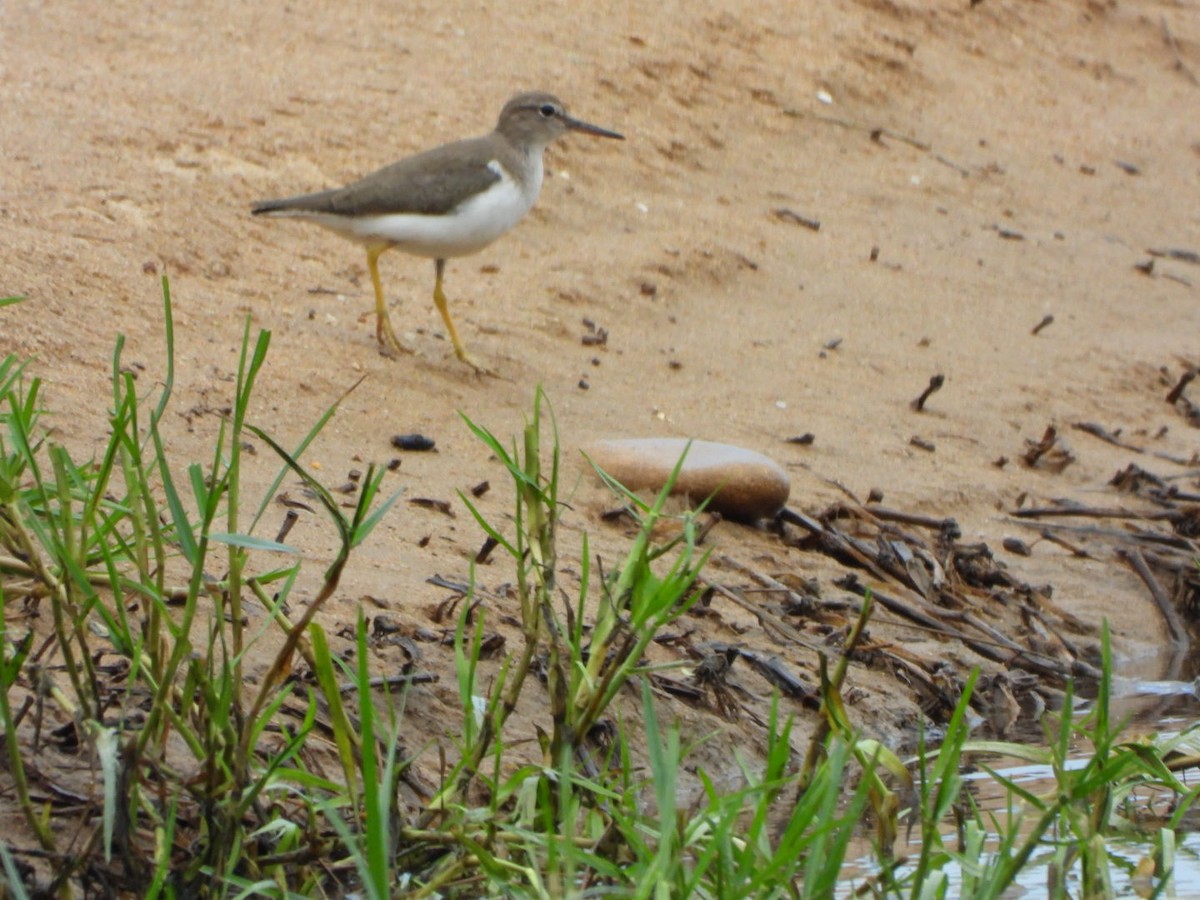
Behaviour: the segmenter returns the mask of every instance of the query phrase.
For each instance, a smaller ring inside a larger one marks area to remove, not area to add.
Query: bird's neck
[[[507,151],[505,163],[519,170],[513,174],[522,180],[535,197],[542,183],[544,171],[543,154],[546,147],[545,143],[522,141],[514,141],[499,133],[498,135],[506,146]]]

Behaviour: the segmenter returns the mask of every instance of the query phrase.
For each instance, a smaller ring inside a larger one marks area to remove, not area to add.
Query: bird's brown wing
[[[489,142],[477,138],[456,142],[391,164],[345,187],[255,204],[252,210],[255,214],[292,211],[354,216],[402,213],[436,215],[448,213],[468,197],[485,190],[500,179],[500,175],[487,165],[494,157]]]

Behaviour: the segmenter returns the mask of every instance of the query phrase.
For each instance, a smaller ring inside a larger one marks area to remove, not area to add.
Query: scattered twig
[[[956,520],[951,517],[941,518],[906,512],[873,505],[869,509],[870,514],[879,520],[895,522],[927,528],[957,540],[962,534],[961,529]]]
[[[451,518],[455,518],[455,514],[449,501],[433,498],[418,497],[409,499],[408,503],[413,506],[422,508],[435,510]]]
[[[1073,659],[1068,663],[1022,647],[971,613],[965,612],[955,613],[935,607],[923,600],[915,598],[909,603],[871,589],[871,594],[875,601],[888,610],[939,631],[947,637],[959,641],[983,657],[1010,666],[1017,666],[1060,677],[1074,675],[1089,678],[1099,678],[1101,673],[1097,668],[1080,659]],[[986,635],[988,640],[980,641],[934,616],[955,617]],[[844,588],[863,595],[867,589],[852,576],[838,583]]]
[[[1200,253],[1191,250],[1175,248],[1160,249],[1150,248],[1146,252],[1155,257],[1161,257],[1184,262],[1196,265],[1200,265]]]
[[[762,604],[749,601],[744,598],[736,591],[717,582],[705,579],[704,585],[749,612],[757,618],[767,636],[782,646],[797,645],[816,651],[823,649],[807,639],[785,621],[762,608]]]
[[[1166,595],[1157,579],[1153,575],[1140,551],[1136,548],[1120,548],[1116,551],[1120,557],[1127,561],[1148,588],[1165,621],[1173,643],[1177,647],[1187,647],[1189,643],[1187,631],[1180,620],[1170,600]]]
[[[780,520],[803,528],[816,538],[818,549],[830,556],[849,561],[863,568],[877,578],[886,581],[888,577],[886,571],[879,566],[871,553],[859,546],[848,536],[832,528],[827,528],[819,522],[806,515],[785,507],[779,514]]]
[[[704,544],[710,532],[723,520],[723,516],[718,512],[706,513],[701,519],[700,524],[696,531],[693,539],[696,545],[699,546]]]
[[[782,660],[775,657],[764,657],[752,651],[741,649],[740,656],[750,663],[761,676],[785,695],[797,699],[810,708],[817,708],[819,704],[815,690],[787,668]]]
[[[721,555],[715,559],[718,564],[732,569],[750,577],[765,587],[783,594],[792,604],[795,609],[811,608],[814,603],[814,597],[801,595],[788,586],[766,574],[753,569],[726,555]]]
[[[485,539],[474,559],[475,563],[481,565],[486,564],[492,552],[498,545],[497,539],[489,535]]]
[[[295,524],[298,520],[300,514],[294,509],[290,508],[286,510],[284,520],[275,538],[275,543],[283,543]]]
[[[1054,322],[1054,316],[1048,313],[1031,331],[1031,335],[1036,336],[1043,330]]]
[[[880,126],[868,126],[861,123],[809,111],[793,109],[785,109],[783,114],[798,118],[809,118],[851,130],[868,134],[872,141],[882,144],[882,139],[886,137],[906,144],[918,150],[931,155],[936,161],[954,169],[964,177],[969,177],[969,169],[940,154],[934,153],[930,144]]]
[[[1196,370],[1190,368],[1182,374],[1179,380],[1166,397],[1166,403],[1173,405],[1179,401],[1188,385],[1194,380],[1197,374]]]
[[[1195,547],[1191,541],[1177,536],[1152,532],[1143,532],[1102,528],[1092,525],[1073,525],[1062,523],[1042,523],[1031,521],[1016,521],[1019,526],[1037,530],[1041,535],[1051,528],[1055,532],[1067,532],[1087,538],[1120,541],[1136,540],[1140,543],[1161,546],[1189,553],[1189,560]]]
[[[370,687],[374,688],[431,683],[437,683],[441,677],[435,673],[423,672],[414,672],[414,673],[385,676],[371,677],[368,683]],[[339,685],[339,691],[344,694],[350,693],[358,689],[358,682],[349,682]]]
[[[1121,440],[1115,433],[1109,431],[1097,423],[1085,422],[1072,422],[1072,428],[1092,435],[1108,443],[1126,450],[1138,453],[1145,453],[1145,449]]]
[[[1150,450],[1122,440],[1117,432],[1112,432],[1095,423],[1085,422],[1072,423],[1072,428],[1091,435],[1122,449],[1141,454],[1147,454],[1155,458],[1183,466],[1191,466],[1195,460],[1181,457],[1158,450]]]
[[[960,174],[963,178],[969,177],[970,173],[968,169],[960,165],[941,154],[934,154],[934,159],[938,162],[953,169]]]
[[[1087,551],[1071,543],[1065,539],[1055,534],[1049,529],[1043,529],[1040,534],[1041,538],[1062,548],[1068,551],[1076,558],[1090,559],[1094,558]]]
[[[815,232],[820,230],[821,224],[819,220],[804,216],[786,207],[781,207],[772,210],[772,214],[778,219],[782,221],[789,222],[802,226]]]
[[[1041,462],[1048,471],[1060,472],[1075,460],[1074,456],[1061,440],[1055,427],[1051,425],[1046,428],[1042,438],[1038,441],[1026,440],[1026,449],[1022,456],[1023,462],[1030,468],[1037,467]]]
[[[884,136],[900,141],[924,152],[928,152],[932,149],[929,144],[881,127],[869,126],[856,122],[841,118],[803,110],[785,109],[783,114],[798,118],[808,118],[834,125],[850,130],[866,133],[875,141]]]
[[[1140,511],[1116,508],[1089,507],[1080,505],[1065,505],[1046,507],[1033,507],[1014,510],[1010,514],[1019,518],[1068,517],[1110,518],[1135,520],[1140,519],[1168,519],[1175,515],[1175,511]]]
[[[945,382],[945,376],[942,374],[936,374],[931,377],[928,385],[924,391],[911,404],[912,408],[917,412],[922,412],[926,402],[931,395],[941,389]]]

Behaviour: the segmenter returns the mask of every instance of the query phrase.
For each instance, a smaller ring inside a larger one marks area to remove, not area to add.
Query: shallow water
[[[1178,735],[1200,721],[1200,654],[1187,657],[1175,656],[1128,662],[1120,667],[1121,676],[1113,678],[1111,716],[1113,723],[1127,722],[1122,734],[1129,737],[1155,735],[1166,738]],[[1132,873],[1137,864],[1154,849],[1149,838],[1138,835],[1129,838],[1111,837],[1105,841],[1113,860],[1114,897],[1148,896],[1151,889],[1134,883]],[[1178,831],[1172,882],[1161,896],[1179,898],[1200,898],[1200,832]],[[1057,789],[1052,768],[1017,759],[993,758],[987,762],[992,770],[1034,794],[1047,795]],[[1023,870],[1015,885],[1002,895],[1006,898],[1045,897],[1047,892],[1048,867],[1054,856],[1054,848],[1050,845]],[[962,773],[980,809],[1003,817],[1009,800],[1004,789],[989,772],[971,770]],[[837,897],[851,897],[864,880],[878,872],[868,845],[864,843],[861,854],[851,854],[846,867],[847,877]],[[911,843],[902,836],[896,847],[896,855],[916,856],[921,851],[916,832]],[[956,864],[943,869],[952,882],[947,896],[955,896],[961,881]],[[1089,749],[1081,746],[1071,762],[1078,768],[1086,765]],[[957,846],[952,823],[947,823],[942,832],[948,847]],[[1154,799],[1154,809],[1165,812],[1171,797],[1141,798],[1145,802]],[[1178,774],[1183,783],[1200,781],[1200,769]],[[1081,714],[1086,713],[1088,703],[1080,699]],[[1079,884],[1069,880],[1069,890],[1078,891]]]

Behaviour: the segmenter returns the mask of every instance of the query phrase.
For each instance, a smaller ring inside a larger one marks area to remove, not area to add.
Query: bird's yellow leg
[[[377,341],[384,347],[398,351],[404,350],[395,335],[391,325],[385,301],[378,268],[378,259],[387,246],[368,247],[367,251],[368,265],[375,293],[377,321],[376,326],[376,333]]]
[[[467,352],[458,334],[448,309],[447,300],[442,288],[445,263],[445,259],[436,259],[435,264],[435,277],[434,300],[436,306],[443,319],[458,359],[472,366],[478,371],[483,371],[480,367]]]

